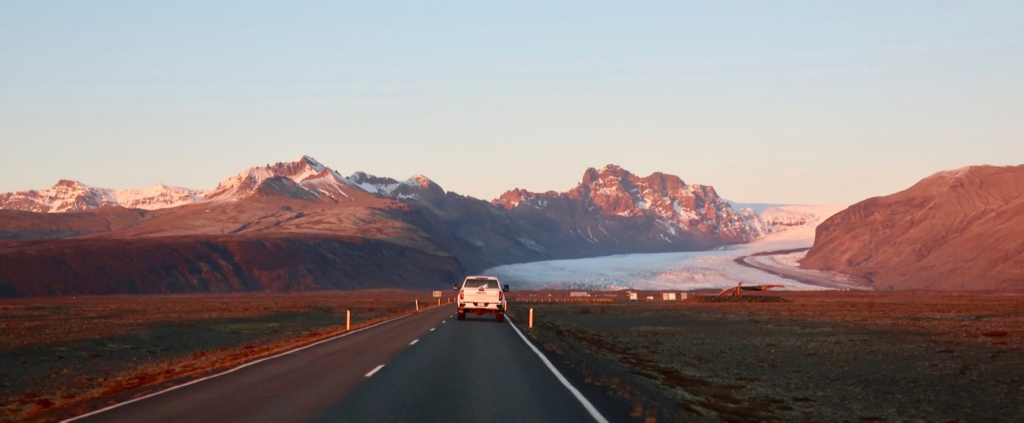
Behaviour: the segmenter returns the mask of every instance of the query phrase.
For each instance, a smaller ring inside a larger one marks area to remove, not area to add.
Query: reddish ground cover
[[[538,344],[547,350],[584,391],[608,405],[615,421],[909,421],[1018,421],[1024,414],[1024,294],[848,292],[786,292],[730,299],[698,297],[683,301],[624,302],[593,304],[539,302],[514,304],[510,314],[518,326],[525,327],[529,308],[535,308],[535,328],[523,330]]]

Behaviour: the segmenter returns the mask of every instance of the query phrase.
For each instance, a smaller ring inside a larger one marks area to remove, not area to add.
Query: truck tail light
[[[459,295],[459,299],[462,300],[464,299],[464,290],[460,290]]]
[[[504,300],[504,296],[502,291],[499,291],[498,294],[498,301],[500,302]]]

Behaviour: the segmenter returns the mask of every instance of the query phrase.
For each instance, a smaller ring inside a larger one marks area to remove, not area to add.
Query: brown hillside
[[[421,290],[442,289],[461,276],[462,268],[455,258],[427,245],[420,248],[386,240],[335,236],[311,236],[299,237],[264,235],[260,236],[177,237],[128,239],[69,239],[27,242],[19,245],[0,246],[0,297],[118,294],[218,293],[233,292],[288,292],[365,289],[398,286]]]
[[[86,212],[60,213],[42,213],[14,210],[0,210],[0,240],[7,239],[19,240],[24,239],[59,238],[106,232],[123,229],[137,224],[145,218],[147,211],[135,209],[127,209],[119,207],[102,207]]]
[[[4,211],[11,219],[0,222],[0,231],[8,235],[0,245],[0,297],[117,294],[144,294],[263,291],[284,292],[401,287],[411,289],[440,289],[461,277],[463,270],[460,262],[419,229],[388,216],[406,206],[401,203],[368,195],[351,196],[345,201],[308,195],[279,180],[269,180],[259,187],[256,194],[234,202],[209,202],[146,212],[109,206],[82,213],[54,214]]]
[[[854,205],[830,218],[818,227],[814,246],[800,264],[803,268],[843,272],[867,278],[878,289],[1009,290],[1024,290],[1024,166],[1007,167],[977,166],[932,175],[906,190],[889,196],[872,198]]]

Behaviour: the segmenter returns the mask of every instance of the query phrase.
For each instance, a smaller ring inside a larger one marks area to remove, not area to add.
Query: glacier
[[[804,249],[812,247],[816,226],[845,206],[774,206],[770,213],[802,216],[806,223],[778,231],[753,242],[709,251],[645,254],[630,254],[580,259],[547,261],[497,266],[484,270],[483,274],[495,276],[519,290],[554,289],[605,290],[635,289],[642,290],[680,290],[723,289],[741,282],[748,285],[779,284],[787,290],[813,290],[846,289],[857,286],[854,282],[840,274],[799,269],[798,263],[807,251],[776,255],[749,257],[748,262],[753,261],[760,265],[814,276],[818,279],[833,281],[829,284],[807,284],[736,263],[737,258],[764,252]]]

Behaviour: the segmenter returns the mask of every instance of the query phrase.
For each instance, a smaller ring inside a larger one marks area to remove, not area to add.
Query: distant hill
[[[872,198],[853,205],[818,226],[814,246],[800,263],[803,268],[842,272],[867,278],[876,289],[993,290],[1024,290],[1024,166],[1005,167],[975,166],[934,174],[904,191],[889,196]]]

